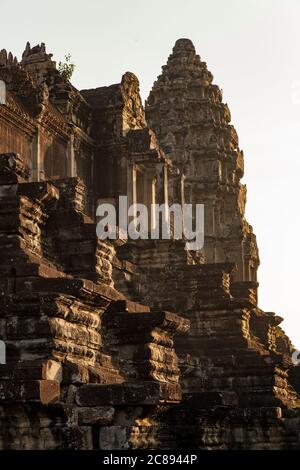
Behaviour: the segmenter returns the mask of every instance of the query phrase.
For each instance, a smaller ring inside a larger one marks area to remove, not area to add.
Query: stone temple
[[[300,449],[300,373],[292,361],[293,346],[281,327],[282,317],[259,309],[257,291],[258,248],[252,227],[245,219],[246,188],[241,182],[244,172],[244,158],[227,104],[222,102],[222,93],[189,39],[178,39],[143,108],[139,92],[139,81],[133,73],[126,72],[119,83],[106,87],[79,91],[63,78],[43,43],[32,48],[28,42],[20,62],[4,49],[0,53],[0,79],[6,90],[6,101],[0,108],[0,337],[6,348],[6,363],[0,364],[0,449]],[[203,249],[196,252],[185,250],[185,242],[171,237],[166,240],[99,240],[96,235],[96,208],[100,202],[111,202],[117,207],[120,195],[127,195],[129,202],[146,204],[203,203],[205,208],[205,240]]]

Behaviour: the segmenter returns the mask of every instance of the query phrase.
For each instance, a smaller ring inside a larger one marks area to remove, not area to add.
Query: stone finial
[[[23,69],[30,73],[33,79],[39,84],[45,81],[45,77],[52,71],[56,70],[56,62],[52,60],[53,54],[46,53],[46,47],[44,42],[33,47],[32,48],[29,42],[27,42],[26,47],[23,53],[21,62],[20,63]]]
[[[127,72],[122,76],[121,85],[121,91],[123,99],[124,108],[122,114],[122,122],[123,133],[127,133],[131,129],[139,129],[145,127],[145,117],[141,99],[139,92],[139,81],[135,74],[131,72]]]
[[[174,54],[178,53],[191,52],[196,53],[195,48],[193,43],[190,39],[184,38],[182,38],[177,40],[173,48],[173,52]]]
[[[25,49],[22,55],[22,62],[20,62],[24,65],[29,65],[32,63],[39,63],[46,62],[48,65],[53,67],[55,63],[51,60],[53,55],[54,54],[48,54],[46,51],[46,47],[44,42],[33,47],[32,48],[29,42],[27,42]]]
[[[31,42],[27,41],[25,49],[22,55],[22,59],[23,58],[29,55],[31,48],[30,43]]]
[[[121,80],[121,83],[124,87],[124,85],[132,85],[138,88],[139,90],[139,81],[137,77],[134,73],[128,71],[124,73]]]
[[[0,66],[6,66],[7,64],[7,51],[4,49],[3,48],[0,52]]]

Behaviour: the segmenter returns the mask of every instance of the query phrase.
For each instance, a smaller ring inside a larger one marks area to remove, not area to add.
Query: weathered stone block
[[[102,450],[124,450],[130,448],[130,441],[131,427],[119,426],[112,426],[108,427],[101,427],[99,435],[99,448]]]
[[[0,398],[2,401],[13,402],[23,402],[38,401],[44,404],[52,403],[50,402],[57,401],[60,395],[60,389],[59,382],[55,380],[38,380],[34,381],[0,381]]]
[[[80,407],[78,410],[78,421],[79,425],[98,425],[105,426],[111,424],[113,421],[115,411],[113,407],[107,406],[98,406],[94,407]]]
[[[85,407],[88,406],[94,406],[121,405],[125,403],[125,396],[123,384],[99,385],[101,384],[88,384],[80,387],[77,391],[75,399],[77,405]]]

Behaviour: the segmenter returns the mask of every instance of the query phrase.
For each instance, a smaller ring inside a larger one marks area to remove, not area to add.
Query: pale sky
[[[243,181],[248,187],[247,216],[257,236],[261,260],[259,272],[260,292],[260,307],[284,317],[282,326],[300,350],[300,315],[298,301],[300,254],[298,249],[300,178],[299,136],[300,132],[300,0],[123,0],[58,0],[44,1],[30,0],[22,1],[0,0],[0,48],[11,50],[19,59],[28,39],[34,45],[43,41],[56,60],[61,60],[68,52],[77,66],[72,82],[78,89],[108,85],[119,82],[124,71],[132,71],[140,78],[142,98],[146,98],[177,38],[186,37],[193,41],[197,51],[215,77],[214,82],[223,89],[224,100],[230,107],[233,123],[240,137],[240,145],[245,155],[245,176]]]

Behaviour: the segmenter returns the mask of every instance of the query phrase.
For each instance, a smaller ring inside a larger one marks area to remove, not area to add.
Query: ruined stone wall
[[[136,446],[135,439],[144,420],[150,427],[152,412],[159,413],[163,411],[163,405],[174,404],[180,400],[179,369],[172,338],[176,332],[188,330],[188,321],[170,312],[154,310],[140,304],[126,301],[121,293],[113,288],[112,263],[115,248],[108,242],[97,241],[95,223],[83,213],[84,188],[79,179],[55,180],[55,185],[50,182],[26,183],[28,172],[19,156],[12,154],[1,154],[0,159],[0,259],[1,263],[0,276],[0,324],[1,338],[6,342],[8,362],[0,367],[0,418],[1,422],[0,445],[1,449],[53,449],[74,448],[85,449]]]
[[[299,373],[290,360],[294,346],[280,327],[282,318],[272,312],[263,312],[258,305],[256,274],[258,255],[255,237],[244,217],[245,190],[240,181],[243,174],[243,157],[227,106],[222,103],[221,92],[212,82],[212,77],[188,40],[179,40],[147,101],[147,124],[139,93],[138,79],[127,72],[119,84],[80,93],[60,76],[44,45],[26,48],[21,63],[5,52],[0,52],[0,76],[8,86],[8,104],[0,107],[0,144],[5,151],[0,156],[0,335],[7,345],[7,364],[0,367],[0,449],[124,449],[132,448],[187,449],[300,449]],[[145,202],[136,185],[137,173],[152,190],[150,200],[157,202],[204,202],[206,213],[205,256],[185,250],[185,240],[130,240],[102,241],[97,239],[94,212],[96,199],[116,200],[118,195],[128,195],[131,202]],[[23,156],[6,149],[11,143],[25,152]]]
[[[0,152],[3,153],[7,152],[10,148],[12,152],[13,151],[22,155],[28,166],[31,166],[31,152],[32,130],[30,124],[28,130],[24,124],[22,118],[17,126],[15,120],[11,120],[11,116],[9,112],[3,112],[3,108],[1,105],[0,116]],[[11,110],[13,109],[20,110],[20,108],[17,103],[14,99],[11,94],[7,94],[7,99],[8,105]]]

